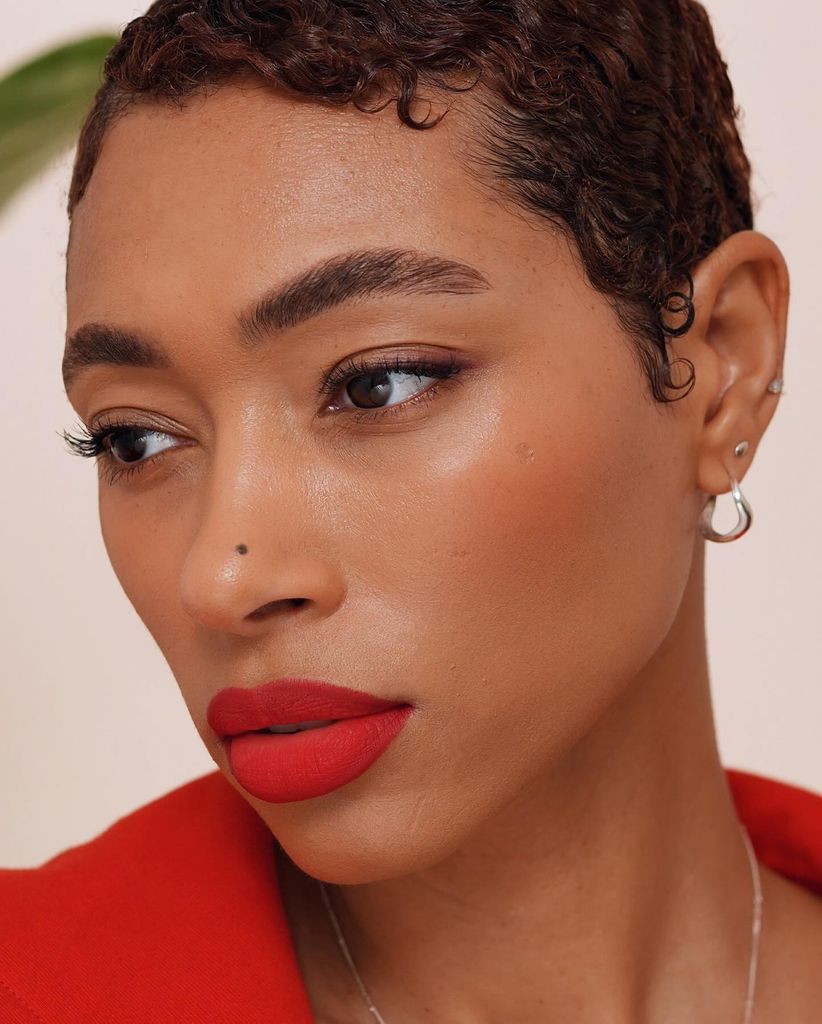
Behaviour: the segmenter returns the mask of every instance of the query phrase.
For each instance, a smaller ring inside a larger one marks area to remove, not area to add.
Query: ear
[[[774,242],[757,231],[743,231],[730,236],[693,270],[695,318],[686,352],[695,365],[696,379],[694,394],[698,399],[696,486],[708,495],[719,495],[731,490],[730,475],[741,482],[779,402],[779,395],[768,392],[768,383],[783,375],[790,283],[784,256]],[[749,450],[740,458],[733,451],[741,441],[749,442]]]

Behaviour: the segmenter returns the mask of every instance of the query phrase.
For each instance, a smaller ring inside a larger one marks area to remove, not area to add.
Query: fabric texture
[[[218,770],[175,789],[122,818],[91,841],[65,850],[36,868],[0,869],[0,1021],[6,1024],[308,1024],[313,1021],[278,891],[272,836],[266,825]],[[822,796],[776,780],[728,768],[726,774],[737,811],[750,836],[760,862],[822,896]]]

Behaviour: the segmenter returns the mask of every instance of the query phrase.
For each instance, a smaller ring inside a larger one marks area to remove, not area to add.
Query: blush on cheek
[[[646,415],[609,416],[610,409],[587,405],[584,414],[570,409],[545,424],[541,433],[532,426],[524,441],[509,437],[490,454],[481,474],[466,480],[455,547],[468,547],[472,557],[462,563],[462,582],[485,613],[477,613],[477,642],[484,650],[483,666],[489,677],[507,688],[494,715],[515,711],[511,726],[522,725],[524,708],[543,708],[542,735],[554,729],[558,743],[564,728],[574,730],[573,716],[590,716],[612,698],[614,689],[642,667],[671,626],[688,572],[689,557],[670,521],[670,505],[677,485],[659,452],[658,426]],[[497,643],[485,646],[490,635]],[[482,697],[476,711],[483,714]]]

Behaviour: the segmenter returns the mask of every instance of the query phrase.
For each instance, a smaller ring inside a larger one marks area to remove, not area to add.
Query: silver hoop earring
[[[752,522],[752,509],[742,493],[737,481],[729,474],[732,488],[731,492],[738,512],[738,522],[732,530],[724,534],[713,530],[712,522],[717,496],[711,496],[704,507],[699,520],[699,529],[703,536],[709,540],[721,543],[737,540],[741,537],[750,529]]]

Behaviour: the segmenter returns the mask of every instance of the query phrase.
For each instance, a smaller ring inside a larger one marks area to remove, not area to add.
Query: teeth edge
[[[318,720],[312,721],[266,727],[265,731],[275,734],[289,734],[321,727],[333,724],[334,720]]]

